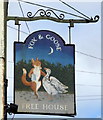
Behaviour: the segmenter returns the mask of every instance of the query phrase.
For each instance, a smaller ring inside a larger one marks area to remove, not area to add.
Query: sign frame
[[[15,83],[16,78],[15,74],[16,70],[15,72],[16,58],[15,59],[16,54],[16,47],[15,49],[16,44],[19,44],[17,43],[21,44],[25,44],[29,37],[30,36],[35,33],[45,31],[49,32],[47,31],[51,32],[56,35],[59,36],[63,43],[65,47],[69,47],[67,46],[73,47],[73,51],[74,57],[73,55],[74,63],[73,67],[74,65],[73,69],[74,73],[73,71],[73,76],[74,86],[73,84],[74,88],[73,87],[74,91],[74,113],[69,114],[67,113],[64,114],[60,113],[49,113],[35,112],[17,112],[17,114],[34,114],[49,115],[56,115],[65,116],[69,116],[74,117],[76,114],[76,105],[75,90],[75,45],[73,44],[65,44],[65,42],[61,36],[60,36],[56,33],[49,30],[38,30],[40,31],[36,31],[32,33],[28,36],[24,42],[14,42],[14,103],[17,104],[16,101],[15,97],[15,93],[16,89],[15,90],[16,84],[15,86],[16,81]]]

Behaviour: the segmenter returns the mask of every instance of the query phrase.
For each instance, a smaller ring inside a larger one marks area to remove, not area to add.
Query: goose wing
[[[51,85],[59,92],[57,93],[67,93],[68,91],[64,89],[66,89],[68,88],[68,86],[66,86],[59,81],[59,80],[52,76],[50,78]]]
[[[54,88],[56,87],[52,85],[49,79],[48,77],[48,79],[46,78],[47,79],[43,78],[43,86],[47,93],[53,95],[59,94],[58,93],[58,91]]]
[[[52,76],[50,78],[51,83],[62,88],[67,89],[69,87],[67,86],[62,83],[56,78]]]

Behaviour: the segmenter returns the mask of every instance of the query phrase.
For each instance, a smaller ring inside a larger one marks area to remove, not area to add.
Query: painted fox
[[[31,78],[31,82],[29,82],[26,80],[26,76],[27,72],[25,68],[23,68],[23,74],[21,78],[23,84],[27,86],[31,87],[31,88],[34,92],[34,93],[38,99],[38,93],[37,92],[40,87],[41,87],[41,83],[40,79],[41,75],[43,76],[47,75],[41,70],[42,68],[41,67],[41,63],[38,59],[37,57],[35,61],[34,59],[31,60],[32,64],[32,66],[35,68],[32,68],[28,74],[29,78]]]

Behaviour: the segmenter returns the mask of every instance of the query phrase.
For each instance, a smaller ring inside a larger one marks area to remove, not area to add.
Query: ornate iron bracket
[[[94,18],[88,19],[56,19],[58,18],[43,16],[45,17],[40,16],[34,17],[27,18],[29,17],[21,17],[13,16],[9,16],[7,17],[7,21],[11,20],[15,20],[16,22],[16,20],[21,21],[30,21],[43,20],[51,20],[56,22],[65,23],[93,23],[98,22],[99,18],[99,17],[97,14]]]
[[[46,16],[44,17],[51,17],[51,15],[54,15],[57,19],[62,20],[64,19],[65,15],[64,14],[60,14],[59,17],[53,10],[49,9],[45,10],[44,9],[40,9],[33,15],[32,16],[32,12],[28,12],[27,14],[28,18],[33,18],[39,13],[40,16],[42,17]]]
[[[78,19],[66,19],[64,14],[62,13],[58,15],[51,9],[43,10],[45,9],[40,9],[38,10],[37,11],[37,12],[33,14],[32,12],[28,12],[27,15],[27,17],[17,17],[9,16],[8,15],[7,20],[15,20],[16,23],[19,23],[19,21],[28,21],[43,20],[50,20],[61,23],[70,23],[70,27],[71,25],[74,26],[74,23],[94,23],[98,21],[99,20],[99,16],[97,15],[93,18],[92,16],[91,19],[82,18]]]
[[[66,22],[67,23],[66,21],[68,20],[63,18],[65,18],[65,15],[61,13],[62,14],[57,15],[53,10],[49,9],[45,10],[43,9],[39,9],[33,16],[32,12],[28,12],[27,15],[28,18],[37,18],[38,17],[39,18],[40,16],[40,19],[45,19],[43,18],[49,19],[47,18],[52,19],[54,18],[54,22],[55,21],[57,21],[55,19],[57,19],[61,21],[61,20],[65,22],[64,23]],[[97,22],[99,20],[99,16],[97,14],[93,19],[91,16],[91,19],[83,19],[86,20],[88,22]],[[36,15],[40,14],[39,15],[39,16]],[[70,21],[71,21],[71,19],[69,19]],[[73,18],[72,21],[74,21]],[[53,16],[52,17],[52,15],[53,15]],[[56,17],[54,17],[54,16],[55,16]],[[58,20],[58,22],[59,22],[59,21]],[[71,23],[71,22],[70,22],[70,23]]]

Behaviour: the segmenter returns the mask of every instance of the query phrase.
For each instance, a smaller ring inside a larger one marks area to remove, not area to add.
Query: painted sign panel
[[[14,76],[15,80],[14,84],[15,88],[14,101],[16,102],[14,103],[18,105],[18,113],[26,113],[47,114],[68,115],[75,115],[75,63],[75,54],[74,56],[75,50],[75,46],[70,44],[71,45],[65,45],[65,43],[63,39],[57,34],[51,31],[45,30],[41,30],[33,33],[29,35],[26,39],[24,43],[16,42],[14,43],[14,47],[15,51],[14,58],[15,63],[14,64]]]

